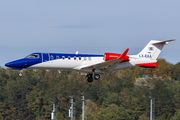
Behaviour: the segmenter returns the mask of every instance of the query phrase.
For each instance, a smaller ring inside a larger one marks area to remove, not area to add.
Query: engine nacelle
[[[119,58],[121,55],[122,54],[112,53],[105,53],[104,56],[103,60],[104,59],[106,61],[114,60],[115,59]],[[129,61],[129,56],[125,56],[123,59],[123,61]]]

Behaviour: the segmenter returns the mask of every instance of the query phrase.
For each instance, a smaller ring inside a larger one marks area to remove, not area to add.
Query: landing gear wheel
[[[87,77],[89,78],[92,77],[92,74],[87,74],[86,78]]]
[[[87,81],[90,82],[94,81],[93,80],[93,76],[92,78],[93,75],[92,74],[88,74],[87,77],[88,77]]]
[[[94,81],[93,80],[93,78],[92,77],[88,77],[87,81],[90,82]]]
[[[18,74],[20,78],[21,77],[24,75],[21,73]]]
[[[100,79],[100,75],[99,74],[95,74],[94,77],[95,81],[96,80]]]

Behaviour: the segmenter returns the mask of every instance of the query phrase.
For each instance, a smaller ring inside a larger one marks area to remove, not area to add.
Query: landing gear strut
[[[24,76],[23,75],[22,72],[23,71],[22,69],[18,75],[20,77]]]
[[[87,77],[88,77],[87,81],[90,82],[94,81],[93,80],[93,74],[88,74]],[[97,80],[101,77],[100,76],[99,74],[94,74],[94,79]]]

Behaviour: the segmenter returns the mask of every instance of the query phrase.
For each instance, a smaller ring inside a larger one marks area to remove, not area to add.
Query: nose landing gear
[[[22,69],[18,75],[20,77],[22,77],[23,76],[22,72],[24,71]]]
[[[88,74],[87,77],[88,77],[87,81],[90,82],[94,81],[93,80],[93,74]],[[95,74],[94,77],[95,80],[97,80],[101,77],[100,76],[99,74]]]

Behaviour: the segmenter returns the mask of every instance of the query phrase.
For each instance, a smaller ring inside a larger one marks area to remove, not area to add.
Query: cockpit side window
[[[26,57],[27,58],[39,58],[39,55],[37,54],[31,54]]]

